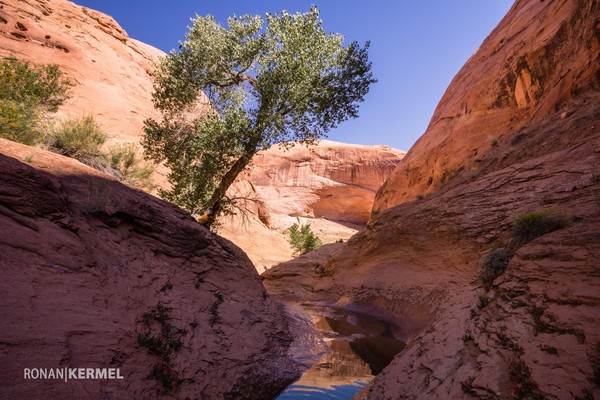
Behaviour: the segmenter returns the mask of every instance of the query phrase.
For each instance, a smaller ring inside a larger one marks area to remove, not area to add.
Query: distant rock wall
[[[298,145],[286,151],[276,146],[255,156],[249,168],[239,178],[230,192],[232,196],[245,197],[259,201],[245,201],[246,213],[238,212],[233,218],[226,218],[220,233],[240,246],[250,257],[260,272],[280,262],[290,260],[292,254],[286,230],[295,222],[310,223],[313,231],[326,243],[347,239],[368,222],[376,191],[389,175],[404,155],[403,151],[384,146],[353,145],[323,140],[316,146],[307,147]]]
[[[264,199],[268,199],[268,207],[276,214],[282,214],[292,217],[299,216],[313,218],[322,217],[332,221],[359,225],[363,225],[368,221],[375,193],[387,178],[404,155],[403,151],[393,149],[387,146],[374,146],[352,145],[323,140],[317,146],[309,147],[298,145],[286,151],[276,146],[255,156],[250,167],[243,178],[251,182],[257,193]]]

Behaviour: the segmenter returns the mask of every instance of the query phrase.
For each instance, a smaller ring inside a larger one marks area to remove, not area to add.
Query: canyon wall
[[[231,196],[243,197],[242,210],[237,211],[235,216],[225,219],[220,233],[240,246],[249,256],[260,273],[278,263],[292,259],[292,250],[289,244],[288,228],[295,223],[310,223],[313,231],[326,243],[346,240],[364,226],[369,218],[376,192],[404,155],[402,151],[385,146],[352,145],[323,140],[318,145],[309,147],[297,145],[287,151],[275,146],[256,155],[248,169],[240,176],[230,192]]]
[[[433,192],[452,182],[460,181],[460,177],[480,174],[486,170],[482,164],[482,156],[489,152],[510,153],[511,149],[497,148],[499,141],[518,141],[527,136],[531,127],[542,123],[552,114],[562,109],[581,92],[600,86],[600,72],[598,68],[598,38],[600,34],[595,3],[587,1],[540,1],[518,0],[503,19],[452,81],[436,109],[426,132],[409,151],[390,179],[377,195],[374,210],[382,210]],[[545,148],[532,149],[542,155]]]
[[[164,53],[157,49],[129,37],[113,18],[97,11],[77,5],[65,0],[28,0],[5,2],[0,9],[0,56],[11,56],[41,64],[57,64],[63,72],[74,84],[71,93],[72,97],[61,107],[59,117],[77,117],[91,113],[109,134],[109,142],[138,142],[143,134],[143,119],[157,116],[152,103],[152,75],[153,65]]]
[[[0,139],[0,231],[0,263],[3,273],[1,283],[0,326],[0,397],[13,399],[50,398],[72,399],[93,398],[195,398],[264,399],[275,395],[297,376],[300,367],[287,352],[293,340],[284,312],[267,294],[253,266],[244,253],[231,243],[209,232],[180,210],[143,192],[132,189],[74,160],[16,143]],[[24,368],[64,368],[119,368],[122,380],[69,380],[24,379]]]
[[[344,244],[333,244],[263,273],[264,284],[272,295],[286,299],[360,305],[404,325],[409,346],[355,398],[376,400],[469,398],[492,399],[534,399],[599,398],[600,390],[592,375],[600,363],[600,302],[597,257],[600,252],[600,28],[600,3],[590,0],[518,1],[451,83],[435,113],[429,129],[404,158],[378,194],[371,219],[367,227]],[[502,248],[509,254],[505,271],[488,285],[479,277],[486,252]],[[538,232],[524,241],[518,228],[524,225]],[[552,229],[540,229],[546,219],[554,221]]]

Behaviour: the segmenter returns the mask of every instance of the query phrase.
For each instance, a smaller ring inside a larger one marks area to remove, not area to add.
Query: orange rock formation
[[[244,249],[260,272],[280,262],[289,260],[293,255],[288,240],[287,230],[294,222],[310,223],[313,231],[326,243],[347,239],[364,226],[369,218],[375,194],[405,153],[385,146],[352,145],[323,140],[316,146],[308,147],[298,145],[286,151],[277,147],[258,153],[248,170],[239,178],[231,192],[233,196],[242,196],[253,200],[244,202],[249,211],[245,214],[239,213],[233,218],[227,219],[220,233]]]
[[[600,73],[600,3],[590,0],[538,1],[519,0],[454,79],[440,103],[425,134],[406,155],[377,196],[374,215],[366,228],[344,244],[325,246],[317,252],[275,267],[262,275],[269,292],[283,298],[364,304],[404,325],[409,339],[408,347],[356,398],[373,400],[483,398],[502,399],[525,398],[599,398],[600,390],[589,377],[599,360],[596,348],[600,340],[600,280],[596,261],[600,250]],[[564,226],[524,244],[515,239],[514,224],[519,217],[535,211],[561,216]],[[505,247],[514,252],[504,272],[487,291],[480,279],[478,262],[489,248]]]
[[[6,2],[0,10],[0,56],[12,56],[42,64],[57,64],[68,78],[76,84],[71,91],[72,97],[61,108],[62,114],[74,117],[92,113],[109,133],[111,142],[137,142],[143,134],[143,120],[155,115],[151,97],[152,91],[152,63],[165,54],[160,50],[131,38],[111,17],[91,9],[79,6],[67,0],[27,0]]]
[[[482,174],[481,162],[484,154],[494,151],[499,141],[524,138],[532,127],[538,126],[559,110],[564,110],[580,92],[598,84],[598,29],[594,5],[584,1],[538,1],[518,0],[500,23],[452,81],[434,113],[427,131],[410,150],[391,178],[378,194],[374,209],[382,210],[435,191],[457,175]]]

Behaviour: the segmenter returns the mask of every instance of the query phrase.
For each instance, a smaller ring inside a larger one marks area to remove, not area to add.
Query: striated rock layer
[[[426,132],[410,150],[378,194],[374,206],[374,210],[383,210],[432,192],[465,176],[480,174],[486,170],[482,164],[482,156],[492,152],[510,154],[512,149],[496,148],[500,141],[520,141],[529,134],[530,127],[542,123],[552,114],[565,108],[579,93],[591,89],[597,90],[600,84],[600,71],[598,63],[600,29],[596,2],[583,0],[535,1],[517,0],[504,18],[452,81],[436,109]],[[541,147],[529,150],[539,155],[544,154],[548,149]]]
[[[74,160],[0,139],[0,265],[2,272],[0,314],[0,397],[13,399],[56,398],[66,399],[103,398],[119,399],[184,398],[264,399],[272,397],[297,375],[298,367],[287,350],[293,339],[280,307],[269,298],[253,266],[243,252],[229,242],[209,232],[180,210],[145,193],[131,189]],[[24,368],[119,368],[124,380],[24,380]]]
[[[544,399],[600,398],[600,390],[592,373],[600,364],[600,291],[597,257],[600,252],[600,153],[600,4],[595,1],[566,0],[562,1],[517,1],[508,14],[456,77],[438,107],[430,128],[403,160],[378,196],[369,226],[344,244],[334,244],[262,274],[268,291],[278,297],[362,305],[403,324],[410,339],[407,348],[356,398],[377,400],[478,398],[486,399],[540,398]],[[512,254],[505,271],[486,289],[479,277],[478,262],[490,248],[506,248]],[[534,211],[560,222],[550,233],[531,223],[540,232],[529,242],[519,239],[514,222]]]
[[[27,0],[4,2],[0,12],[0,57],[12,56],[42,64],[57,64],[66,76],[73,81],[72,96],[61,108],[61,113],[73,117],[89,114],[93,114],[110,135],[109,140],[119,142],[137,142],[143,134],[143,120],[156,115],[152,102],[152,65],[164,52],[129,37],[113,18],[97,11],[77,5],[67,0]]]
[[[236,216],[226,220],[220,232],[241,247],[250,257],[260,272],[277,263],[289,260],[292,256],[287,230],[294,222],[310,223],[313,231],[326,243],[347,239],[365,225],[369,218],[376,191],[389,176],[405,153],[387,146],[352,145],[323,140],[318,145],[309,147],[298,145],[288,150],[273,147],[256,155],[248,169],[239,177],[229,195],[251,199],[242,203],[247,212],[238,212]]]

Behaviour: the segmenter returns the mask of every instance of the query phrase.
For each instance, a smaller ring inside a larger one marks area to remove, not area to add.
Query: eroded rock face
[[[600,68],[598,61],[600,50],[600,29],[597,3],[590,0],[542,1],[518,0],[500,23],[452,81],[436,110],[426,132],[410,150],[378,194],[374,206],[374,210],[383,210],[437,190],[458,178],[484,172],[481,163],[482,156],[493,151],[500,152],[497,146],[499,142],[519,141],[528,134],[530,127],[544,122],[550,115],[565,108],[573,98],[583,91],[600,88]],[[540,155],[546,152],[545,148],[530,149]]]
[[[97,11],[77,5],[65,0],[27,0],[5,2],[0,10],[0,56],[11,56],[41,64],[57,64],[66,76],[75,84],[71,92],[72,97],[61,107],[60,114],[72,117],[93,114],[110,136],[110,142],[137,142],[143,134],[143,119],[157,116],[152,103],[152,65],[164,52],[129,37],[113,18]]]
[[[269,298],[253,266],[243,252],[229,242],[209,232],[180,210],[145,193],[131,189],[108,177],[71,159],[0,139],[0,265],[3,272],[0,288],[3,299],[0,306],[0,375],[0,397],[13,399],[50,398],[74,399],[89,398],[187,398],[264,399],[274,395],[297,375],[297,365],[287,354],[292,338],[280,307]],[[57,368],[61,367],[120,368],[123,380],[78,381],[24,380],[23,368]]]
[[[255,156],[249,168],[240,176],[229,195],[255,200],[245,202],[246,216],[240,212],[233,218],[226,219],[220,233],[240,246],[250,257],[260,272],[280,262],[289,260],[292,256],[286,230],[295,222],[310,223],[313,231],[326,243],[347,239],[365,225],[369,218],[376,191],[403,157],[405,152],[385,146],[352,145],[323,140],[318,145],[309,147],[298,145],[286,151],[276,146]]]
[[[357,398],[371,400],[482,398],[502,399],[525,398],[598,398],[600,389],[588,380],[600,338],[600,300],[597,256],[600,252],[600,144],[599,41],[600,6],[597,1],[519,1],[454,80],[440,104],[427,133],[405,157],[378,196],[375,213],[367,227],[345,244],[338,244],[274,268],[262,275],[270,293],[283,298],[347,303],[367,303],[408,327],[409,345]],[[560,228],[525,243],[516,239],[514,228],[517,218],[535,211],[564,218]],[[504,272],[487,291],[479,277],[478,262],[490,248],[508,248],[513,254]],[[455,171],[442,180],[444,168]]]

